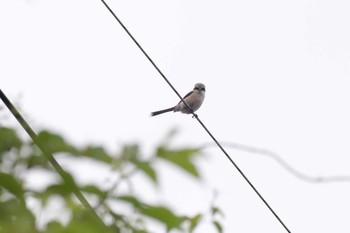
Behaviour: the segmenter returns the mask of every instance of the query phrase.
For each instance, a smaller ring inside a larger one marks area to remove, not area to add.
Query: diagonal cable
[[[201,125],[216,144],[229,160],[231,163],[237,170],[249,185],[264,203],[271,212],[288,233],[290,231],[288,228],[263,197],[243,172],[233,160],[213,135],[195,113],[192,112],[193,115]],[[129,31],[126,27],[116,15],[104,0],[101,0],[102,2],[114,17],[129,36],[134,42],[137,46],[151,63],[158,72],[177,95],[185,104],[189,109],[191,109],[183,99],[181,96],[170,82],[154,62],[138,42]]]
[[[33,141],[47,158],[49,162],[67,185],[69,187],[71,187],[71,191],[85,208],[90,211],[90,212],[101,226],[107,229],[107,227],[100,217],[98,215],[94,209],[80,191],[74,181],[72,181],[67,173],[60,165],[50,152],[46,150],[44,146],[37,140],[37,135],[34,131],[11,102],[0,88],[0,98],[12,114],[21,125]]]

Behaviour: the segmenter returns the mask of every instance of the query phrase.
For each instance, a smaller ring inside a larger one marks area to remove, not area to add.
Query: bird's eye
[[[194,87],[194,90],[203,91],[205,91],[205,88],[203,87]]]

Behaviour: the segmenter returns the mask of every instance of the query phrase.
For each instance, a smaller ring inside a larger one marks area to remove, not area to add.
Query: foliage
[[[81,148],[68,143],[62,136],[46,131],[40,132],[35,141],[41,148],[45,154],[34,144],[21,139],[17,134],[15,130],[10,128],[0,127],[0,232],[19,233],[44,232],[49,233],[68,232],[82,232],[87,233],[100,232],[145,233],[150,232],[150,221],[156,222],[168,232],[194,232],[198,225],[202,223],[205,215],[211,216],[213,226],[218,232],[222,232],[222,226],[215,216],[222,211],[212,204],[209,213],[198,213],[192,216],[186,216],[177,214],[167,206],[145,202],[139,195],[131,190],[126,191],[120,187],[122,183],[132,184],[135,174],[147,177],[154,185],[150,187],[155,189],[159,181],[159,175],[156,163],[163,161],[174,165],[184,172],[196,179],[201,177],[195,161],[201,151],[195,148],[169,149],[169,143],[174,134],[170,134],[163,143],[156,148],[154,154],[146,160],[137,144],[124,145],[118,154],[110,154],[104,147],[91,145]],[[57,172],[51,164],[50,154],[57,155],[65,155],[65,159],[88,159],[93,163],[102,164],[117,174],[118,178],[109,189],[103,188],[99,185],[93,184],[78,185],[73,174],[66,171],[62,174],[60,179],[54,179],[42,189],[38,190],[25,184],[25,176],[31,172],[39,170],[45,173],[58,176]],[[68,221],[63,223],[57,219],[50,219],[42,226],[38,226],[38,217],[54,198],[64,202],[65,214],[70,217]],[[73,194],[75,189],[81,191],[89,202],[93,204],[93,211],[84,207]],[[28,207],[29,199],[40,207],[39,213],[33,213],[32,209]]]

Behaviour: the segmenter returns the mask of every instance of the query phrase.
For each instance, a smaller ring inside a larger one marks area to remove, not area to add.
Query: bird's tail
[[[153,112],[152,111],[151,116],[155,116],[160,114],[172,111],[174,111],[174,108],[176,107],[172,107],[170,108],[158,111]]]

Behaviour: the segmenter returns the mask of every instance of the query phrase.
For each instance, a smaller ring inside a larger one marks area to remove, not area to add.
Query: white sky
[[[118,1],[110,0],[109,4],[181,94],[186,94],[197,81],[207,85],[206,101],[198,112],[200,118],[219,140],[241,143],[276,151],[291,165],[311,176],[349,175],[350,151],[349,143],[350,133],[349,89],[350,59],[350,4],[347,0],[319,1],[313,0],[279,1],[273,0],[223,1],[140,0]],[[1,0],[0,5],[0,87],[12,100],[18,100],[26,116],[35,129],[48,128],[63,134],[76,143],[99,143],[116,150],[121,143],[140,142],[147,153],[171,128],[178,127],[180,132],[176,139],[176,145],[200,145],[211,140],[196,121],[189,116],[171,113],[153,118],[149,117],[149,112],[172,106],[179,100],[117,23],[99,0],[57,0]],[[311,184],[297,179],[267,157],[227,149],[231,156],[251,180],[292,232],[349,232],[350,183]],[[225,232],[285,232],[281,226],[219,150],[215,148],[206,151],[206,157],[200,164],[206,181],[197,186],[190,178],[174,174],[175,170],[162,168],[161,201],[175,206],[179,212],[204,211],[212,197],[212,190],[217,189],[219,193],[217,201],[225,213],[224,224]]]

